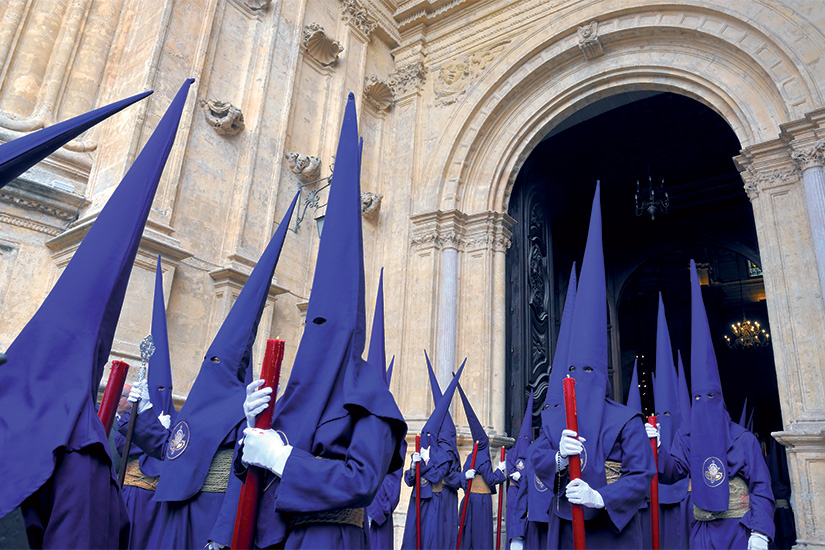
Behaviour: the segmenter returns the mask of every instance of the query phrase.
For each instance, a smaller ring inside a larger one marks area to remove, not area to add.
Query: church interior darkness
[[[508,433],[517,433],[530,387],[536,392],[533,426],[540,422],[538,413],[543,400],[571,266],[582,259],[596,179],[601,181],[601,203],[610,323],[609,354],[614,398],[625,403],[634,360],[639,355],[643,405],[653,412],[650,375],[654,365],[658,292],[662,292],[673,349],[680,350],[688,372],[690,367],[690,318],[689,259],[694,258],[707,281],[702,288],[730,418],[737,422],[746,397],[749,411],[755,406],[754,429],[762,438],[782,427],[772,345],[753,350],[729,349],[723,337],[744,316],[770,331],[752,210],[732,158],[740,152],[739,141],[724,119],[699,101],[670,92],[635,91],[613,95],[583,107],[556,126],[532,152],[518,174],[508,210],[516,222],[507,261],[508,295]],[[662,179],[670,202],[666,213],[636,215],[634,199],[638,179],[641,185],[640,200],[645,196],[649,176],[658,194]]]

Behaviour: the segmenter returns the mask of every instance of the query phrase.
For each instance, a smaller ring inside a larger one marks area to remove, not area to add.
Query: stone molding
[[[376,20],[369,11],[356,0],[341,0],[341,6],[342,20],[350,25],[359,31],[369,40],[378,25]]]
[[[365,77],[363,95],[368,104],[379,112],[386,112],[391,108],[395,101],[395,93],[390,84],[377,76],[373,74]]]
[[[801,173],[791,160],[791,150],[787,139],[780,138],[769,142],[755,145],[742,150],[741,154],[733,159],[739,171],[744,183],[743,187],[751,202],[759,198],[761,193],[799,183]]]
[[[201,100],[200,104],[203,109],[205,119],[217,134],[224,136],[235,136],[244,130],[245,126],[243,111],[231,103],[213,99],[209,100]]]
[[[296,152],[286,152],[285,156],[288,168],[295,174],[300,182],[305,184],[320,179],[321,163],[319,158],[314,156],[301,154]]]
[[[245,0],[244,3],[250,10],[254,11],[258,11],[267,8],[271,4],[272,0]]]
[[[592,60],[597,58],[604,54],[604,50],[598,36],[598,22],[594,20],[585,25],[579,26],[577,30],[578,40],[578,45],[587,60]]]
[[[490,250],[494,252],[505,252],[510,246],[511,233],[509,229],[516,222],[510,216],[504,213],[490,211],[469,215],[464,214],[456,210],[449,211],[435,211],[411,216],[412,232],[410,243],[413,249],[420,250],[431,248],[442,249],[452,249],[462,252],[476,250]]]
[[[433,86],[436,102],[440,105],[449,105],[458,101],[486,68],[505,48],[511,41],[505,40],[464,56],[457,60],[441,67]]]
[[[361,211],[362,217],[370,221],[374,222],[377,218],[380,208],[381,202],[384,196],[383,194],[379,194],[368,192],[361,192]]]
[[[819,140],[809,146],[802,148],[793,147],[797,144],[792,143],[793,150],[791,153],[791,157],[799,169],[803,171],[812,168],[825,166],[825,140]]]
[[[309,56],[323,66],[330,66],[336,63],[340,55],[344,50],[343,45],[328,35],[320,24],[314,22],[304,27],[303,49],[309,54]]]
[[[391,74],[388,83],[392,90],[396,98],[419,92],[426,78],[428,70],[422,61],[416,61],[398,68],[395,72]]]
[[[81,208],[89,204],[88,200],[80,195],[26,179],[18,178],[8,184],[0,190],[0,202],[14,205],[29,210],[33,210],[50,217],[66,222],[74,220]]]
[[[238,261],[232,261],[226,266],[222,266],[209,272],[210,276],[213,280],[214,287],[216,292],[229,287],[235,294],[239,293],[251,274],[252,268]],[[272,299],[279,295],[289,292],[288,289],[278,284],[274,277],[269,288],[268,299]]]

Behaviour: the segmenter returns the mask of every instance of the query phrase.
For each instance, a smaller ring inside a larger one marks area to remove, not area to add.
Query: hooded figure
[[[211,541],[227,546],[231,543],[234,520],[241,483],[229,473],[244,416],[243,407],[247,385],[252,381],[251,352],[288,226],[298,195],[296,194],[279,225],[238,296],[208,349],[199,372],[186,401],[171,427],[159,436],[142,423],[143,413],[139,414],[134,439],[148,455],[163,460],[157,465],[159,474],[154,500],[163,504],[162,515],[165,523],[148,542],[152,548],[201,548]]]
[[[158,438],[164,438],[170,425],[175,421],[177,413],[172,404],[172,381],[160,256],[158,256],[155,285],[151,329],[151,335],[155,349],[148,362],[147,384],[150,399],[139,403],[143,408],[138,415],[142,430],[152,430]],[[148,548],[153,531],[163,528],[164,524],[161,513],[161,504],[153,500],[160,461],[147,455],[136,445],[131,445],[122,492],[131,527],[129,545],[130,549]],[[115,436],[118,451],[122,453],[132,411],[128,411],[118,419],[118,432]],[[136,384],[130,392],[134,402],[144,389]],[[140,415],[150,408],[159,419],[154,421],[153,415]]]
[[[436,405],[422,429],[420,439],[421,453],[413,453],[411,467],[405,473],[404,479],[408,486],[413,487],[410,499],[402,544],[402,549],[413,549],[417,547],[416,484],[415,464],[420,461],[421,542],[423,548],[455,548],[455,537],[445,519],[450,517],[450,513],[443,510],[445,492],[443,481],[453,461],[443,449],[441,433],[448,421],[452,425],[449,413],[449,408],[460,376],[466,364],[466,359],[462,364],[444,394],[441,393],[428,359],[427,360],[430,375],[431,387]],[[448,545],[452,540],[452,547]]]
[[[588,547],[637,548],[641,546],[641,534],[637,512],[646,496],[655,471],[654,460],[640,415],[627,407],[607,398],[609,390],[607,366],[607,309],[598,184],[597,184],[584,258],[578,284],[565,374],[574,378],[579,426],[579,435],[566,429],[565,410],[561,388],[548,388],[551,400],[543,414],[543,441],[531,455],[537,475],[555,490],[550,508],[550,520],[547,545],[551,548],[569,548],[573,547],[571,504],[583,506]],[[569,457],[577,454],[582,458],[582,479],[570,482],[567,468]],[[607,473],[620,469],[620,476],[608,480]],[[561,387],[561,379],[554,382]]]
[[[770,485],[770,476],[756,438],[749,432],[731,421],[724,403],[717,365],[695,263],[691,259],[691,387],[693,398],[691,413],[690,432],[680,431],[673,440],[671,447],[663,437],[659,454],[660,482],[671,483],[689,475],[692,480],[692,497],[695,519],[690,536],[690,548],[744,548],[765,550],[774,532],[773,518],[774,501]]]
[[[532,440],[533,393],[531,389],[520,429],[515,444],[506,457],[507,471],[510,481],[507,491],[506,504],[507,508],[506,523],[508,540],[524,540],[527,530],[527,491],[528,479],[524,477],[525,463],[529,446]]]
[[[367,526],[369,533],[370,548],[374,550],[392,550],[394,538],[393,512],[400,500],[401,468],[386,475],[372,503],[366,508]],[[383,268],[380,276],[368,356],[368,360],[386,366],[384,327]],[[385,380],[387,387],[390,387],[394,357],[386,371]],[[406,455],[406,442],[402,442],[403,451]]]
[[[108,360],[130,273],[160,177],[172,146],[191,80],[187,79],[136,160],[97,217],[45,301],[7,350],[8,363],[0,370],[0,477],[4,484],[0,496],[0,518],[21,504],[31,547],[106,547],[125,546],[128,534],[128,522],[113,472],[106,434],[95,410],[95,399],[105,364]]]
[[[679,402],[681,417],[681,432],[690,433],[691,402],[689,389],[687,383],[685,370],[680,351],[677,351],[678,376],[679,392]]]
[[[492,465],[489,449],[489,439],[459,383],[458,388],[473,439],[478,445],[475,467],[471,467],[472,461],[472,452],[466,458],[463,469],[465,476],[463,487],[465,494],[460,506],[463,510],[465,500],[469,498],[463,532],[460,543],[461,549],[486,549],[493,548],[493,525],[492,496],[496,491],[495,486],[506,481],[506,463],[502,462],[494,469]],[[473,480],[470,492],[466,492],[467,482]]]
[[[543,429],[529,447],[526,461],[528,522],[525,543],[526,548],[531,549],[538,548],[543,549],[547,547],[547,536],[551,503],[553,498],[552,480],[544,481],[536,473],[533,464],[533,454],[549,452],[549,443]],[[546,415],[551,402],[560,402],[562,389],[562,380],[566,371],[571,328],[577,288],[576,265],[574,261],[570,274],[557,342],[544,404],[541,411],[542,425],[546,424]],[[554,395],[551,401],[551,391]]]
[[[152,91],[147,91],[94,110],[31,133],[0,145],[0,189],[4,186],[64,145],[93,126],[153,93]]]
[[[746,428],[747,420],[747,403],[748,399],[746,395],[740,415],[739,421],[737,423],[740,427]]]
[[[771,477],[772,491],[776,500],[776,508],[774,520],[775,528],[775,548],[792,548],[796,542],[796,535],[794,519],[794,513],[790,505],[791,493],[790,483],[784,447],[776,442],[773,438],[770,438],[767,462]]]
[[[670,447],[676,433],[682,425],[681,404],[679,398],[679,385],[677,372],[673,362],[673,355],[662,297],[659,292],[656,358],[656,377],[654,383],[655,407],[660,436]],[[659,483],[660,524],[660,543],[663,548],[688,549],[688,540],[689,512],[687,499],[689,479],[682,479],[673,484]]]
[[[365,302],[360,187],[360,153],[354,95],[349,94],[342,124],[335,165],[304,330],[287,385],[275,405],[271,430],[245,429],[242,463],[236,461],[236,473],[244,476],[246,464],[265,468],[275,475],[264,486],[257,523],[256,545],[262,548],[280,543],[288,547],[332,548],[337,547],[359,548],[369,544],[364,529],[364,508],[372,502],[385,476],[403,466],[402,444],[407,426],[386,384],[383,365],[362,359],[365,341]],[[252,390],[244,406],[250,426],[262,408],[249,406],[266,396]]]

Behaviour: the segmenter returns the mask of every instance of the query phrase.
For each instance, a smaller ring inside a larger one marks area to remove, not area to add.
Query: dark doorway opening
[[[749,266],[759,269],[760,262],[751,207],[732,159],[740,150],[738,139],[722,117],[698,101],[678,94],[643,91],[613,95],[584,107],[553,130],[531,153],[517,176],[508,211],[516,221],[507,261],[508,360],[507,429],[510,434],[518,432],[530,390],[536,392],[533,425],[538,426],[571,266],[582,257],[596,179],[601,180],[603,231],[609,314],[609,367],[615,400],[625,402],[635,355],[654,356],[658,291],[662,291],[674,350],[680,349],[688,371],[690,322],[688,265],[691,258],[707,266],[708,284],[703,289],[727,405],[732,418],[737,421],[745,396],[755,409],[755,430],[764,436],[782,426],[771,346],[756,351],[727,349],[724,338],[731,323],[741,321],[743,313],[770,332],[761,276],[750,276]],[[667,213],[637,215],[634,198],[638,179],[643,189],[649,177],[658,188],[662,179],[670,200]]]

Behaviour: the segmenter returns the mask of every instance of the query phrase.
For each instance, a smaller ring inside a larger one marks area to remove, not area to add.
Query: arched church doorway
[[[509,204],[509,213],[516,221],[507,260],[507,347],[506,432],[517,433],[530,389],[535,391],[534,426],[538,426],[571,266],[582,257],[595,181],[601,180],[603,228],[609,319],[609,369],[614,398],[624,403],[634,357],[655,352],[657,296],[663,290],[673,343],[689,365],[688,260],[692,257],[705,266],[708,282],[705,293],[727,403],[733,420],[738,420],[744,396],[752,394],[749,404],[758,400],[757,430],[764,434],[781,426],[772,351],[768,348],[754,353],[725,348],[725,328],[741,319],[743,311],[770,331],[760,277],[749,277],[749,265],[756,271],[760,263],[752,210],[732,158],[740,152],[740,142],[723,118],[702,103],[672,92],[634,91],[609,96],[580,109],[559,124],[534,148],[519,172]],[[657,193],[668,192],[669,208],[651,214],[636,204],[635,196],[646,200],[649,180]],[[758,356],[759,375],[740,376]]]

